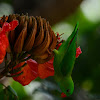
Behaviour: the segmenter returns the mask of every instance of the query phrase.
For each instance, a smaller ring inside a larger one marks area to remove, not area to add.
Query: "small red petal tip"
[[[11,26],[11,29],[9,30],[14,30],[18,25],[19,24],[18,20],[14,20],[8,24],[12,25]]]
[[[77,59],[82,52],[80,46],[76,49],[76,57]]]
[[[59,48],[62,44],[63,43],[60,43],[58,44],[56,49],[58,50]]]

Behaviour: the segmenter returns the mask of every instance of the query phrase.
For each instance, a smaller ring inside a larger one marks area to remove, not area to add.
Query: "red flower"
[[[38,73],[40,78],[42,79],[46,78],[50,76],[54,76],[54,69],[53,64],[54,58],[51,59],[51,60],[43,64],[39,64],[38,67]]]
[[[59,48],[62,44],[63,43],[59,43],[56,49],[58,50]]]
[[[0,65],[2,63],[6,53],[6,50],[9,44],[9,42],[7,38],[5,33],[1,32],[0,33]]]
[[[6,53],[6,49],[4,44],[3,46],[0,40],[0,42],[0,65],[2,63]]]
[[[10,30],[10,31],[15,29],[18,25],[19,24],[17,20],[13,20],[13,21],[9,23],[11,27],[9,30]]]
[[[76,49],[76,58],[78,58],[78,57],[82,52],[80,46]]]
[[[27,63],[26,66],[25,66],[21,69],[22,70],[16,73],[10,74],[13,75],[17,75],[22,72],[23,72],[23,74],[12,78],[16,81],[17,81],[24,86],[29,84],[30,82],[38,77],[40,77],[42,79],[46,78],[50,76],[54,76],[53,60],[53,57],[51,60],[43,64],[39,64],[35,61],[31,59],[25,62]],[[24,62],[21,63],[14,67],[14,69],[16,69],[20,67],[24,64],[26,63]]]
[[[24,73],[16,77],[13,77],[14,80],[17,81],[24,86],[29,84],[30,82],[38,77],[38,71],[37,73],[38,70],[37,69],[38,67],[36,62],[32,60],[28,60],[26,63],[28,63],[21,69],[22,70],[18,72],[11,75],[17,75],[22,72]],[[14,67],[14,69],[16,69],[20,67],[24,64],[25,64],[25,62],[23,62]],[[34,71],[34,69],[35,69],[35,70]]]
[[[2,27],[1,29],[0,27],[0,65],[2,63],[6,53],[6,50],[9,44],[8,38],[6,36],[6,32],[13,30],[17,27],[18,23],[18,22],[19,21],[15,20],[9,23],[5,22]]]
[[[17,20],[13,20],[13,21],[8,23],[6,22],[4,23],[2,27],[2,31],[5,32],[13,30],[18,26],[18,21]]]

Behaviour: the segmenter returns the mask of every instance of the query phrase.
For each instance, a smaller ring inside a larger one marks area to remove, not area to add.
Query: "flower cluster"
[[[50,58],[52,59],[42,64],[37,63],[34,59],[33,61],[33,58],[28,60],[26,60],[26,56],[22,58],[25,59],[25,60],[18,63],[12,67],[11,66],[11,70],[9,71],[14,80],[18,82],[24,86],[29,84],[30,82],[38,77],[40,77],[42,79],[46,78],[50,76],[54,76],[54,67],[53,65],[54,57]],[[8,23],[8,22],[1,23],[3,24],[1,29],[1,26],[0,29],[0,64],[2,63],[6,54],[6,51],[9,45],[9,41],[7,37],[7,32],[14,30],[18,25],[19,24],[17,20],[14,20]],[[60,40],[61,38],[58,32],[57,35],[58,36],[54,36],[54,37],[52,36],[54,38],[55,37],[55,41],[53,42],[52,41],[51,50],[53,45],[54,45],[54,48],[56,46],[57,51],[62,44],[62,41]],[[79,46],[76,50],[76,58],[78,58],[78,57],[82,52]],[[63,92],[61,95],[62,97],[66,97],[66,96]],[[57,47],[56,44],[54,43],[56,41],[56,37],[57,37]],[[23,40],[21,36],[20,35],[20,39]],[[49,38],[49,42],[53,40],[52,39],[50,40]],[[20,41],[16,41],[18,42],[19,45],[20,43]],[[45,49],[46,53],[48,52]],[[42,57],[44,57],[44,52],[43,55]],[[22,51],[21,53],[19,52],[17,52],[20,53],[21,55]],[[48,55],[47,55],[48,57],[47,58],[50,56]],[[16,62],[15,60],[14,65]],[[18,71],[15,71],[13,70],[17,70]],[[21,70],[18,70],[19,68]],[[45,47],[45,42],[44,45]]]
[[[24,62],[22,62],[13,68],[16,69],[17,69],[24,65],[25,63],[27,64],[23,67],[22,67],[21,71],[17,72],[18,73],[13,73],[13,70],[12,72],[12,76],[15,75],[17,76],[12,78],[16,81],[17,81],[24,86],[29,84],[30,82],[38,77],[41,77],[39,78],[44,79],[50,76],[54,76],[54,66],[53,65],[54,57],[52,57],[52,59],[42,64],[38,64],[35,60],[30,59]],[[60,43],[61,39],[60,41],[60,35],[57,33],[58,44],[56,49],[58,50],[62,43]],[[22,72],[24,73],[18,76],[17,75],[21,73]]]

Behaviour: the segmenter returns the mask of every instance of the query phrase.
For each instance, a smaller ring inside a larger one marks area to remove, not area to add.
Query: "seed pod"
[[[9,42],[9,46],[7,50],[8,53],[12,52],[16,52],[13,54],[21,53],[22,51],[29,52],[30,55],[31,53],[32,58],[38,62],[39,63],[43,63],[47,61],[53,57],[53,49],[55,49],[57,44],[57,38],[52,30],[50,24],[49,26],[49,22],[47,22],[44,18],[38,17],[36,15],[36,17],[25,15],[13,14],[8,16],[4,16],[0,19],[0,23],[9,22],[14,21],[12,20],[17,20],[19,21],[19,25],[17,26],[15,30],[8,32],[7,35]],[[2,25],[0,24],[0,25],[1,27]]]

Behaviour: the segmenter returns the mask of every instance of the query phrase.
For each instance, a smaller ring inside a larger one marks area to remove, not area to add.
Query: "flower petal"
[[[51,60],[43,64],[39,64],[38,67],[38,73],[40,78],[42,79],[46,78],[50,76],[54,76],[54,69],[52,61],[54,58],[51,59]],[[50,63],[50,61],[51,61],[51,62]]]
[[[11,29],[11,25],[9,23],[5,22],[2,27],[2,32],[4,32],[4,33],[10,30]]]
[[[2,63],[6,53],[6,50],[9,44],[9,42],[7,38],[5,33],[0,33],[0,61],[1,59],[0,64]]]
[[[33,80],[39,76],[35,73],[34,74],[34,70],[33,72],[32,70],[28,64],[24,66],[21,71],[17,72],[16,74],[12,74],[12,75],[16,75],[20,73],[21,72],[23,72],[23,74],[16,77],[13,77],[14,80],[17,81],[24,86],[27,85]],[[21,67],[25,62],[23,62],[21,63],[14,67],[16,68],[13,69]]]
[[[0,65],[2,63],[6,53],[6,50],[3,46],[1,42],[0,43]]]
[[[14,20],[8,24],[12,25],[11,26],[11,29],[9,30],[14,30],[18,25],[18,23],[19,25],[18,20]]]
[[[60,43],[58,44],[56,49],[58,50],[59,48],[62,44],[63,43]]]
[[[76,57],[77,59],[82,52],[80,46],[76,49]]]
[[[37,75],[38,75],[38,64],[35,60],[29,59],[30,60],[26,61],[29,66],[33,72]]]
[[[18,21],[17,20],[13,20],[13,21],[9,23],[5,22],[3,24],[2,29],[0,26],[0,65],[2,63],[6,53],[6,50],[9,44],[8,38],[7,38],[5,33],[8,31],[14,30],[17,26],[18,25]]]
[[[1,42],[3,47],[6,49],[8,47],[9,43],[8,39],[5,33],[0,33],[0,42]]]
[[[0,59],[0,65],[2,63],[4,59]]]
[[[12,20],[14,21],[9,22],[11,23],[5,22],[2,27],[2,32],[5,32],[10,31],[15,29],[18,25],[19,24],[17,20]]]

